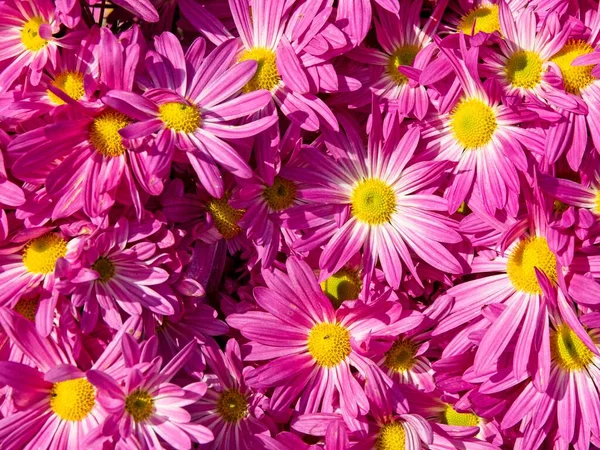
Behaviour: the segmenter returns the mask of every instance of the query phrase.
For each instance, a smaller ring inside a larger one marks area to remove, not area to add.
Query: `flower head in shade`
[[[226,140],[241,139],[253,136],[272,125],[278,117],[268,116],[238,126],[232,121],[250,116],[265,107],[270,102],[270,94],[265,90],[261,89],[239,95],[244,85],[253,77],[257,67],[256,61],[248,61],[233,65],[237,44],[232,40],[223,43],[205,57],[205,41],[200,38],[193,43],[185,54],[177,38],[168,31],[155,38],[155,50],[148,52],[145,62],[150,77],[144,96],[125,91],[116,90],[108,93],[104,100],[110,106],[124,114],[139,120],[120,130],[121,135],[129,139],[137,139],[157,133],[153,144],[160,156],[155,162],[162,167],[169,167],[175,149],[183,150],[206,190],[215,198],[222,198],[225,193],[218,165],[239,177],[246,178],[251,177],[251,170],[248,164]]]
[[[458,36],[459,50],[449,48],[451,41],[439,42],[440,49],[454,71],[463,91],[462,97],[456,98],[452,88],[448,94],[455,101],[447,104],[448,110],[427,122],[423,134],[426,144],[426,149],[421,157],[425,160],[432,158],[457,162],[444,197],[448,200],[449,213],[455,213],[464,201],[472,196],[474,186],[478,187],[478,192],[488,213],[493,214],[498,209],[507,209],[512,215],[516,214],[520,185],[518,172],[527,170],[527,160],[525,149],[542,153],[544,141],[535,133],[524,128],[523,124],[537,119],[537,114],[517,105],[509,107],[501,103],[496,91],[480,80],[478,72],[478,60],[479,48],[473,45],[467,50],[464,35]]]
[[[356,252],[363,249],[363,270],[367,286],[378,260],[388,281],[393,288],[398,288],[405,268],[418,279],[411,251],[436,269],[455,274],[462,272],[458,259],[444,245],[462,241],[455,222],[446,216],[447,205],[445,200],[432,193],[451,164],[446,161],[430,161],[414,163],[413,157],[421,138],[418,127],[409,127],[402,136],[396,130],[383,142],[381,118],[375,107],[368,148],[365,149],[357,129],[353,123],[340,118],[344,132],[325,134],[324,141],[333,158],[317,148],[304,148],[304,157],[314,172],[306,179],[315,186],[306,190],[304,197],[309,204],[297,207],[285,214],[285,225],[292,228],[309,230],[293,247],[311,249],[325,245],[320,258],[321,276],[323,280],[343,267]]]
[[[186,450],[192,447],[192,442],[203,444],[213,440],[213,434],[206,427],[192,422],[190,413],[185,408],[199,400],[206,391],[206,384],[199,382],[181,386],[171,382],[193,353],[196,342],[192,341],[161,368],[163,361],[157,354],[156,339],[152,338],[140,346],[131,339],[125,339],[123,345],[129,347],[127,366],[127,373],[119,377],[112,377],[99,370],[88,371],[88,379],[99,392],[98,401],[106,410],[107,416],[103,425],[88,437],[88,442],[98,443],[110,438],[116,441],[118,449],[134,448],[147,449],[164,447],[163,441],[178,450]]]
[[[101,232],[86,242],[85,248],[77,261],[70,264],[63,264],[59,270],[61,279],[60,288],[63,292],[71,294],[71,299],[75,307],[83,307],[81,318],[82,329],[86,332],[93,330],[100,316],[113,328],[118,329],[122,326],[121,310],[130,315],[140,315],[144,307],[157,314],[170,315],[174,313],[174,300],[172,292],[167,283],[170,274],[159,265],[169,257],[160,251],[157,243],[145,239],[156,233],[161,227],[157,220],[150,220],[137,224],[122,217],[112,229]]]
[[[322,291],[309,266],[294,257],[289,257],[286,262],[287,274],[277,270],[270,271],[262,270],[267,287],[255,288],[254,295],[258,304],[265,311],[252,311],[241,314],[230,314],[227,319],[229,325],[240,330],[245,337],[251,340],[246,361],[271,361],[246,374],[246,384],[256,388],[276,388],[271,399],[271,408],[276,411],[283,411],[293,403],[297,411],[310,413],[318,411],[333,412],[335,406],[331,394],[338,392],[341,411],[350,418],[367,413],[369,406],[363,388],[352,372],[352,367],[369,379],[372,373],[383,375],[377,366],[367,358],[363,357],[358,347],[369,335],[386,335],[386,328],[399,312],[399,305],[385,302],[378,308],[371,308],[361,303],[348,307],[344,305],[336,311],[329,300]],[[271,330],[279,330],[275,335]]]
[[[249,372],[243,365],[239,345],[235,339],[229,339],[225,347],[225,352],[219,349],[214,342],[203,347],[209,369],[203,378],[208,385],[207,393],[190,408],[191,415],[194,422],[204,425],[214,433],[215,440],[201,448],[208,450],[250,450],[254,448],[256,435],[270,435],[270,429],[274,428],[273,422],[265,413],[268,408],[269,400],[261,391],[250,388],[246,383],[245,379]]]
[[[100,403],[97,391],[87,378],[86,373],[78,367],[67,341],[59,336],[57,340],[39,337],[32,322],[5,308],[0,308],[0,324],[11,340],[32,363],[34,367],[19,362],[7,361],[0,362],[0,385],[9,385],[13,390],[12,397],[16,411],[0,420],[0,447],[9,450],[35,450],[61,444],[65,448],[85,448],[84,441],[90,432],[104,423],[107,413]],[[92,367],[116,375],[122,372],[121,340],[128,333],[139,332],[139,320],[132,317],[116,335]]]
[[[37,328],[42,335],[47,336],[51,331],[53,324],[56,305],[58,301],[59,293],[55,287],[56,281],[56,270],[57,261],[62,258],[72,261],[76,259],[81,241],[81,237],[72,237],[53,227],[41,227],[21,231],[13,236],[13,244],[0,254],[0,282],[4,287],[0,292],[0,305],[15,307],[24,294],[39,288],[36,312],[36,322]]]
[[[168,168],[156,163],[158,155],[153,147],[142,146],[143,142],[124,140],[118,132],[131,123],[132,118],[110,108],[80,108],[76,108],[80,115],[73,119],[61,117],[57,120],[18,136],[9,146],[8,152],[16,161],[12,168],[14,174],[21,180],[36,184],[45,184],[46,191],[56,201],[52,213],[52,218],[68,217],[82,209],[90,217],[98,217],[105,214],[119,198],[120,202],[135,206],[139,217],[142,213],[142,198],[144,192],[156,194],[162,190],[162,178]],[[133,74],[128,68],[137,64],[139,52],[131,49],[138,46],[136,40],[139,36],[135,28],[130,34],[129,38],[120,40],[108,28],[102,28],[101,33],[99,64],[102,84],[118,89],[132,89]],[[74,103],[74,99],[65,96],[64,100]]]

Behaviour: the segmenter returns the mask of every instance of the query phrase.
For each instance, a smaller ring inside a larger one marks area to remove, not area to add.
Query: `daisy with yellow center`
[[[294,386],[301,383],[295,396],[286,400],[294,403],[301,413],[324,411],[319,407],[325,399],[326,392],[337,392],[340,396],[341,410],[352,417],[356,417],[368,408],[364,390],[351,372],[366,363],[376,376],[385,377],[377,366],[369,362],[354,350],[366,336],[386,335],[387,331],[386,318],[392,305],[382,303],[380,308],[367,308],[356,303],[357,312],[351,314],[345,306],[336,311],[321,289],[311,268],[304,262],[290,256],[286,262],[287,274],[276,270],[263,272],[267,287],[255,288],[254,293],[257,304],[265,311],[255,311],[227,316],[227,321],[231,326],[238,328],[245,337],[260,345],[262,349],[260,359],[271,360],[246,375],[246,382],[251,387],[260,389],[281,386]],[[278,395],[288,395],[283,391],[277,388],[271,402],[278,402]],[[286,308],[276,307],[286,303]],[[373,320],[378,315],[382,321]],[[267,330],[277,330],[276,335]],[[323,409],[331,406],[323,404]]]
[[[475,55],[479,50],[475,47],[467,48],[461,46],[466,53],[461,60],[449,49],[441,48],[453,71],[457,73],[464,93],[445,114],[428,122],[424,132],[427,147],[425,154],[440,161],[449,160],[457,163],[444,196],[448,201],[448,212],[455,213],[463,202],[476,192],[487,212],[492,215],[498,210],[504,209],[508,202],[517,202],[520,190],[519,179],[515,172],[527,170],[526,149],[521,142],[535,139],[531,132],[524,128],[523,124],[538,117],[519,106],[508,107],[493,99],[497,97],[480,79]],[[534,79],[530,77],[531,67],[522,68],[524,63],[533,64],[534,56],[519,53],[512,62],[507,63],[506,75],[515,83],[527,84]],[[466,39],[461,35],[460,40]]]
[[[499,8],[498,4],[497,4],[485,0],[477,2],[478,6],[476,6],[462,15],[457,26],[457,31],[461,31],[466,35],[474,35],[481,32],[490,34],[492,33],[501,31]]]
[[[362,288],[362,281],[358,270],[350,268],[343,268],[320,283],[321,288],[330,300],[335,308],[339,308],[342,304],[344,302],[358,299]]]

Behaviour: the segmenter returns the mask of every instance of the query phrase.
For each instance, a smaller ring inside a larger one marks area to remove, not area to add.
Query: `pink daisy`
[[[294,208],[285,215],[285,225],[291,228],[309,230],[296,246],[302,244],[306,250],[325,244],[320,260],[321,280],[341,269],[355,253],[362,248],[365,282],[367,286],[378,260],[381,264],[383,272],[391,287],[398,288],[403,275],[403,266],[418,279],[411,250],[420,258],[437,269],[454,274],[461,273],[462,269],[456,257],[442,244],[455,244],[463,239],[456,230],[457,224],[444,214],[448,207],[445,200],[431,193],[439,184],[441,178],[451,165],[445,161],[412,162],[420,139],[419,128],[412,126],[401,137],[396,129],[384,142],[382,136],[382,125],[378,107],[374,107],[372,130],[365,150],[356,125],[339,117],[345,132],[324,134],[324,141],[332,157],[317,149],[306,147],[303,151],[303,157],[314,170],[305,180],[314,184],[303,196],[310,204]]]
[[[237,126],[233,120],[247,117],[265,107],[270,102],[270,93],[261,89],[239,95],[243,86],[253,78],[257,65],[256,61],[250,60],[232,66],[238,44],[232,40],[223,43],[209,55],[204,58],[205,44],[204,39],[197,39],[184,54],[180,43],[173,34],[166,32],[155,38],[155,51],[149,51],[146,57],[146,68],[150,77],[144,84],[147,89],[143,96],[126,91],[112,90],[102,100],[120,113],[138,120],[119,131],[122,136],[128,139],[139,139],[156,133],[153,145],[156,149],[157,158],[152,160],[152,165],[168,169],[175,149],[184,151],[190,163],[196,172],[201,183],[212,196],[220,199],[224,194],[223,182],[217,164],[240,178],[249,178],[252,172],[248,164],[226,140],[248,138],[271,126],[277,120],[277,116],[268,116]]]
[[[241,314],[231,314],[227,319],[228,324],[239,329],[244,336],[251,340],[246,361],[273,360],[246,374],[247,385],[257,388],[276,387],[271,400],[271,408],[278,412],[293,403],[300,413],[309,413],[318,411],[333,412],[333,393],[338,392],[341,410],[350,417],[365,414],[370,408],[362,386],[353,375],[352,367],[365,377],[381,371],[369,359],[362,356],[359,346],[369,335],[386,335],[389,324],[398,314],[397,304],[388,303],[379,308],[373,308],[357,303],[351,307],[345,304],[335,312],[328,298],[324,295],[309,266],[294,257],[289,257],[286,262],[287,274],[276,270],[262,272],[268,288],[261,287],[255,288],[254,293],[257,304],[266,311],[252,311]],[[279,330],[275,335],[271,330]]]

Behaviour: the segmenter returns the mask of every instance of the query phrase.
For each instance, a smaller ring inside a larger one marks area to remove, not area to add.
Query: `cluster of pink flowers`
[[[0,450],[389,450],[600,449],[600,5],[595,0],[0,0]]]

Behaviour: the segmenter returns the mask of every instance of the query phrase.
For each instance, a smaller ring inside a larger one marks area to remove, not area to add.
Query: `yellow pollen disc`
[[[392,216],[396,210],[396,196],[392,187],[381,180],[376,178],[368,178],[361,181],[354,189],[351,196],[351,207],[353,216],[362,222],[372,225],[378,225],[390,222]]]
[[[206,208],[210,214],[214,222],[215,226],[224,239],[231,239],[237,236],[241,232],[241,228],[237,225],[246,210],[240,209],[235,209],[228,204],[229,195],[226,195],[220,199],[213,198],[207,203]]]
[[[450,126],[456,139],[460,145],[469,150],[474,150],[482,147],[490,142],[497,127],[496,115],[493,109],[482,101],[478,99],[462,99],[453,109],[450,116]]]
[[[533,294],[541,294],[542,292],[535,273],[535,268],[545,273],[549,280],[554,284],[557,282],[556,257],[550,249],[545,238],[535,236],[523,240],[516,246],[509,256],[507,266],[507,272],[509,279],[514,287],[520,291]]]
[[[148,392],[140,390],[136,390],[126,397],[125,402],[125,409],[133,419],[136,422],[140,422],[146,420],[152,415],[154,408],[154,399]]]
[[[47,274],[53,272],[58,258],[66,256],[67,248],[67,242],[55,233],[49,233],[34,239],[29,242],[24,249],[23,256],[23,262],[27,270],[31,273]]]
[[[234,423],[246,417],[248,410],[248,405],[246,396],[236,390],[232,389],[233,390],[226,390],[222,392],[217,402],[217,411],[221,418],[227,422]]]
[[[474,34],[481,32],[489,33],[490,34],[497,31],[501,31],[498,6],[494,4],[488,4],[477,7],[471,10],[459,20],[458,31],[462,31],[465,35],[471,35],[473,30],[473,25],[475,22]]]
[[[408,78],[398,70],[399,66],[412,66],[417,55],[420,49],[418,46],[410,45],[399,47],[389,58],[387,68],[387,72],[395,82],[399,85],[405,84],[408,80]]]
[[[71,421],[80,421],[86,418],[93,408],[95,404],[95,390],[91,383],[85,378],[80,378],[54,383],[50,396],[50,407],[54,413],[64,420]]]
[[[405,450],[406,432],[401,422],[393,422],[382,426],[375,444],[375,450]]]
[[[593,360],[594,354],[568,326],[563,324],[559,326],[557,331],[552,330],[550,338],[551,358],[560,368],[567,371],[580,370],[588,366]]]
[[[408,340],[397,340],[385,354],[385,366],[396,372],[405,372],[411,369],[415,363],[415,357],[418,350],[418,346]]]
[[[115,157],[124,154],[126,150],[119,132],[123,128],[130,124],[131,120],[123,114],[112,110],[108,110],[103,112],[95,118],[90,127],[89,134],[89,140],[97,152],[108,157]]]
[[[311,330],[308,337],[308,349],[311,355],[320,366],[330,368],[337,365],[351,354],[350,333],[346,328],[337,324],[323,322],[315,325]]]
[[[200,127],[201,123],[201,115],[199,109],[194,105],[176,102],[171,102],[160,105],[159,110],[160,117],[167,127],[177,132],[191,133]]]
[[[29,50],[33,52],[36,52],[42,49],[47,45],[48,41],[40,36],[39,32],[40,26],[47,23],[42,17],[36,16],[29,19],[23,26],[21,30],[21,40],[24,46]]]
[[[267,186],[262,193],[263,197],[270,208],[275,211],[281,211],[291,206],[296,199],[297,188],[294,182],[290,180],[276,176],[272,186]]]
[[[442,418],[441,419],[442,423],[452,426],[464,426],[462,427],[479,426],[479,417],[472,413],[461,413],[456,411],[451,405],[447,405],[445,410],[442,414]]]
[[[21,298],[14,307],[14,311],[21,315],[23,317],[31,321],[35,321],[35,317],[39,306],[39,296],[35,296],[30,298]]]
[[[242,54],[238,61],[256,60],[258,65],[255,73],[251,80],[243,87],[243,92],[247,93],[261,89],[272,91],[280,82],[281,79],[276,66],[276,56],[274,52],[266,48],[259,47],[255,47],[242,53]]]
[[[594,212],[599,215],[600,215],[600,191],[599,189],[596,193],[595,204],[593,208],[593,212]]]
[[[579,94],[581,89],[586,87],[596,79],[592,74],[593,65],[581,66],[575,66],[571,64],[577,57],[594,52],[594,48],[586,42],[582,40],[569,40],[563,48],[551,58],[551,62],[554,62],[560,69],[562,74],[565,91],[572,94]]]
[[[543,62],[538,54],[534,52],[521,50],[512,54],[506,63],[504,71],[506,79],[512,86],[520,88],[531,89],[537,86],[542,81],[542,66]]]
[[[350,269],[342,269],[328,278],[320,284],[321,288],[330,300],[332,304],[335,308],[339,308],[344,301],[357,299],[362,288],[362,281],[357,271]]]
[[[115,273],[115,269],[114,265],[111,261],[104,257],[100,257],[92,266],[92,269],[99,273],[99,277],[98,281],[103,282],[107,282],[113,277]]]
[[[52,85],[66,93],[70,97],[75,100],[79,100],[85,93],[84,87],[83,74],[79,72],[63,72],[56,77],[52,82]],[[64,101],[48,89],[47,93],[51,101],[56,104],[64,104]]]

